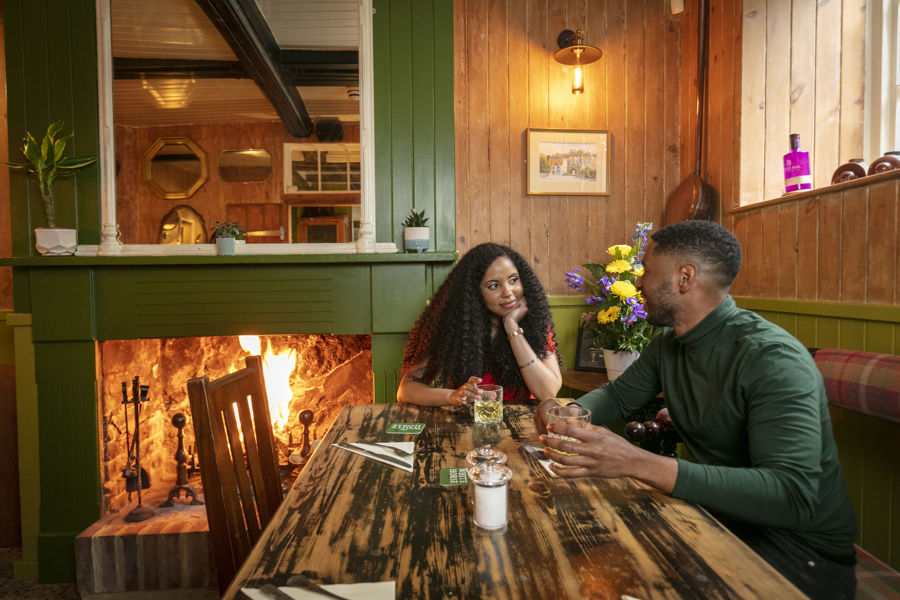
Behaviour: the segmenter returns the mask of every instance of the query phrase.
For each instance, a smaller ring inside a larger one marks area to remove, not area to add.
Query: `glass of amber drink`
[[[502,421],[503,413],[503,390],[502,386],[494,384],[478,384],[477,387],[480,392],[474,403],[474,421],[477,423],[498,423]]]
[[[576,404],[569,404],[565,406],[554,406],[548,409],[547,417],[548,433],[551,437],[578,443],[580,443],[580,440],[553,432],[549,427],[555,423],[560,423],[578,427],[586,428],[591,421],[591,411]],[[548,454],[551,459],[551,463],[557,466],[565,468],[569,466],[557,462],[552,459],[553,453],[558,453],[572,456],[577,454],[553,448]]]

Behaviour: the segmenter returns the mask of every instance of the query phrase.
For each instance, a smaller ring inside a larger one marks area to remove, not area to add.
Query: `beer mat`
[[[414,423],[394,422],[389,425],[386,431],[387,434],[418,435],[425,429],[425,423]]]
[[[440,471],[440,484],[444,486],[452,486],[469,485],[471,482],[468,476],[468,468],[442,468]]]

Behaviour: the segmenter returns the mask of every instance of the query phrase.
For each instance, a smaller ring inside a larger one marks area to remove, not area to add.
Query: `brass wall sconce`
[[[562,64],[575,67],[573,74],[572,93],[578,95],[584,93],[584,82],[583,67],[601,58],[603,52],[598,48],[584,44],[584,32],[580,29],[574,32],[566,29],[559,34],[557,41],[560,48],[554,55],[555,60]]]

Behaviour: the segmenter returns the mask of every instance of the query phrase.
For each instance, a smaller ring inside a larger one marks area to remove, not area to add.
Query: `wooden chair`
[[[187,384],[201,468],[201,475],[210,531],[210,541],[216,566],[220,591],[224,592],[283,498],[260,356],[252,356],[245,359],[246,368],[213,381],[205,377],[190,379]]]

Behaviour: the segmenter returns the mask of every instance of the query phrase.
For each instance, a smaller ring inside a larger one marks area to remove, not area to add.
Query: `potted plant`
[[[642,294],[635,288],[635,282],[643,273],[642,259],[647,241],[647,233],[652,227],[652,223],[638,222],[630,245],[617,244],[608,248],[607,252],[611,259],[608,263],[582,265],[590,272],[591,278],[580,275],[577,268],[565,274],[568,287],[588,294],[584,301],[592,308],[581,315],[584,327],[594,339],[590,349],[593,355],[602,350],[609,379],[613,379],[627,368],[658,332],[657,328],[646,321],[647,315]]]
[[[38,183],[43,205],[47,228],[35,228],[35,242],[37,250],[43,255],[73,255],[77,247],[77,231],[73,229],[56,227],[54,192],[54,183],[57,178],[73,175],[77,171],[95,162],[97,157],[90,155],[63,157],[67,144],[74,137],[74,132],[62,137],[58,137],[65,123],[61,120],[50,124],[40,144],[30,132],[26,132],[21,151],[27,162],[23,163],[3,162],[11,168],[24,169]]]
[[[424,215],[424,209],[416,211],[413,207],[402,222],[404,237],[404,247],[407,252],[416,252],[421,253],[427,251],[429,246],[430,232],[430,227],[426,226],[428,219]]]
[[[235,255],[235,244],[236,240],[243,240],[246,233],[245,228],[234,222],[228,222],[220,223],[217,220],[211,230],[217,246],[218,255]]]

